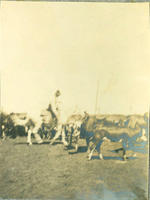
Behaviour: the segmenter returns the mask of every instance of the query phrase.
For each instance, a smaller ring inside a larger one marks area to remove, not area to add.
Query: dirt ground
[[[81,200],[146,200],[147,192],[148,156],[147,154],[137,153],[135,158],[134,152],[128,152],[129,159],[126,161],[122,161],[117,153],[113,153],[107,150],[113,149],[115,144],[105,143],[103,149],[104,156],[105,160],[100,160],[95,152],[92,160],[88,162],[87,157],[85,142],[84,140],[80,140],[80,147],[78,153],[74,153],[74,150],[65,150],[63,146],[58,140],[58,143],[50,146],[48,140],[43,144],[39,145],[35,143],[31,146],[27,146],[25,137],[19,137],[15,139],[8,139],[5,141],[1,141],[0,148],[0,198],[10,199],[47,199],[62,200],[66,199]]]

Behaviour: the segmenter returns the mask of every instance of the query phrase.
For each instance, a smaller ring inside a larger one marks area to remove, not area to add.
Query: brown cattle
[[[148,118],[145,113],[145,115],[139,115],[135,114],[137,115],[129,115],[128,118],[128,122],[129,120],[128,124],[128,128],[132,128],[133,130],[136,126],[136,124],[137,124],[142,127],[147,127],[148,125]]]
[[[118,127],[104,127],[97,125],[97,120],[89,115],[87,113],[82,124],[81,135],[86,139],[88,150],[88,154],[89,160],[90,160],[95,149],[98,151],[100,159],[102,159],[103,158],[100,147],[104,140],[109,140],[112,142],[122,142],[123,156],[123,160],[126,160],[126,150],[128,145],[128,141],[136,140],[138,138],[143,139],[141,140],[146,141],[145,130],[144,128],[141,128],[137,123],[134,129]]]

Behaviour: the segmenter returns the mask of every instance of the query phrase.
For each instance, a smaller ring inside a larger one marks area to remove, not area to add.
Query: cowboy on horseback
[[[51,140],[50,144],[53,144],[56,140],[57,139],[61,136],[62,138],[62,142],[66,147],[68,144],[65,138],[66,137],[65,135],[65,131],[63,125],[62,107],[62,105],[61,94],[59,90],[57,90],[54,95],[54,97],[49,106],[48,109],[52,114],[53,116],[56,120],[57,125],[56,128],[56,133],[53,139]]]

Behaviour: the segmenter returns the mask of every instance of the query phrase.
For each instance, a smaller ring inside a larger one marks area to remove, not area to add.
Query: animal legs
[[[92,149],[89,154],[88,156],[88,160],[91,160],[93,153],[96,147],[92,148]]]
[[[100,161],[101,160],[103,160],[103,156],[101,152],[101,146],[103,142],[103,141],[104,140],[100,141],[96,147],[96,149],[99,154]]]
[[[123,148],[123,161],[126,161],[127,160],[126,151],[126,142],[124,141],[122,142]]]
[[[35,127],[33,130],[33,133],[36,140],[38,144],[44,143],[43,142],[43,141],[38,133],[37,133],[39,129],[39,127]]]
[[[52,140],[51,140],[50,144],[53,144],[56,140],[57,139],[62,135],[62,141],[65,146],[69,145],[68,144],[66,140],[65,139],[65,133],[64,129],[63,129],[61,124],[59,125],[58,125],[56,134]]]
[[[87,153],[89,154],[90,153],[90,149],[89,144],[90,143],[89,139],[86,139],[87,149]]]
[[[124,148],[123,150],[123,160],[126,161],[127,159],[126,152]]]
[[[38,128],[34,128],[32,132],[30,128],[28,131],[27,142],[29,145],[32,145],[31,138],[31,134],[33,133],[36,140],[38,144],[41,144],[43,141],[38,133],[37,134]]]
[[[103,160],[103,156],[101,152],[99,155],[100,160]]]
[[[75,147],[76,153],[78,150],[78,146],[79,136],[76,137]]]
[[[32,145],[31,138],[31,134],[32,134],[31,130],[28,130],[27,135],[27,144]]]
[[[43,141],[38,133],[34,132],[33,133],[38,144],[41,144]]]
[[[2,124],[2,140],[5,140],[6,139],[5,128]]]

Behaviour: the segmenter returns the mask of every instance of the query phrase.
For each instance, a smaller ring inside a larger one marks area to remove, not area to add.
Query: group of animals
[[[143,115],[132,115],[128,116],[120,115],[90,115],[85,112],[84,115],[71,115],[68,119],[66,123],[62,126],[63,132],[64,130],[66,134],[66,138],[68,142],[68,146],[75,146],[76,153],[78,151],[79,139],[83,138],[86,140],[88,156],[88,159],[91,160],[94,151],[97,151],[100,159],[104,159],[101,150],[101,146],[104,141],[117,142],[122,143],[123,161],[127,159],[126,153],[127,147],[129,142],[135,141],[147,141],[148,123],[148,112]],[[8,115],[1,113],[1,128],[0,126],[1,134],[1,138],[4,139],[8,136],[16,136],[16,131],[19,126],[21,132],[21,126],[23,131],[28,134],[28,138],[30,137],[31,142],[31,133],[43,135],[48,137],[48,139],[52,139],[55,134],[57,130],[57,121],[52,115],[49,111],[47,111],[41,114],[41,122],[36,122],[32,119],[28,117],[27,113],[12,113]]]

